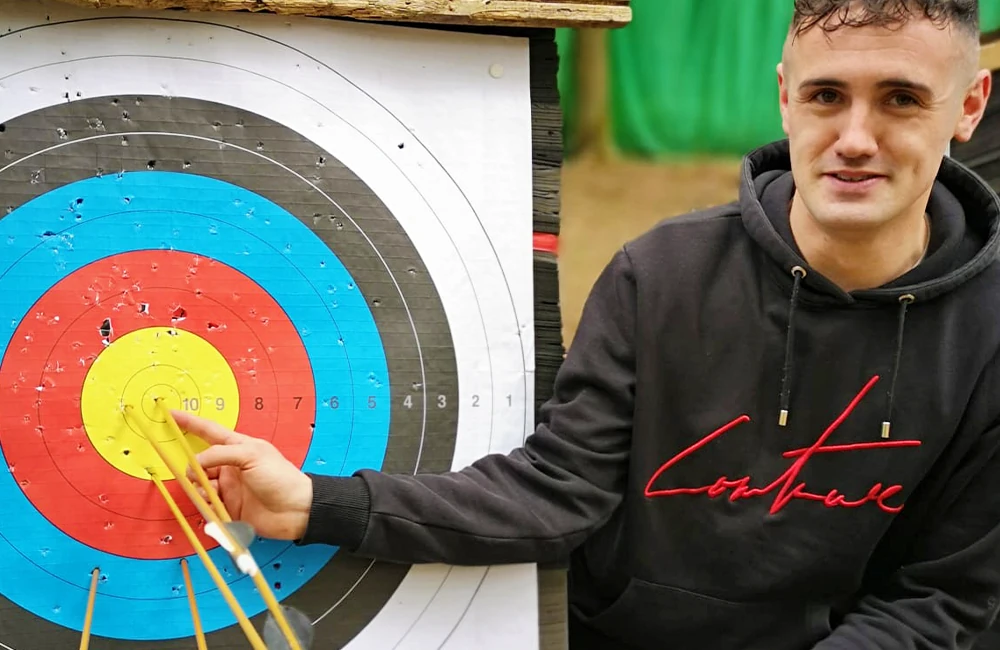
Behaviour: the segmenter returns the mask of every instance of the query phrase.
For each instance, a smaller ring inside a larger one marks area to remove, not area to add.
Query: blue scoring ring
[[[246,274],[274,297],[298,330],[313,369],[317,401],[316,425],[303,469],[319,474],[349,475],[360,468],[380,468],[389,438],[390,411],[388,366],[382,340],[366,299],[343,264],[316,234],[290,213],[260,195],[224,181],[186,173],[147,171],[102,176],[71,183],[35,198],[0,220],[0,322],[12,325],[0,330],[0,363],[16,327],[40,297],[66,275],[87,264],[118,253],[151,248],[181,250],[216,259]],[[113,555],[82,544],[53,526],[25,497],[8,469],[0,447],[0,503],[4,504],[0,530],[0,560],[8,579],[0,581],[0,595],[45,620],[81,631],[93,567],[108,577],[98,588],[92,634],[128,640],[159,640],[192,636],[194,630],[179,560],[142,560]],[[266,577],[275,563],[281,563],[282,596],[291,595],[314,577],[336,555],[337,547],[259,540],[251,548]],[[187,557],[204,631],[209,632],[231,626],[237,621],[196,555]],[[227,581],[249,617],[267,610],[249,577],[230,570]],[[353,408],[330,408],[323,395],[344,395],[345,385],[353,388]],[[216,547],[208,553],[219,568],[232,566],[226,551]],[[368,403],[369,394],[379,396],[373,409]],[[331,311],[335,299],[338,318]]]

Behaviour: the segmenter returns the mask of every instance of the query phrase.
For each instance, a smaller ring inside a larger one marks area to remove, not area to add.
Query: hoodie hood
[[[907,310],[913,303],[927,301],[951,291],[979,274],[995,260],[1000,242],[1000,198],[984,180],[966,167],[948,157],[944,157],[927,205],[931,228],[930,242],[923,262],[902,276],[878,288],[846,292],[810,267],[796,244],[789,225],[789,207],[795,187],[792,175],[788,141],[782,140],[759,148],[746,156],[743,164],[739,201],[745,229],[774,264],[789,292],[789,308],[785,356],[780,400],[779,425],[787,424],[794,369],[795,310],[802,303],[835,306],[865,305],[892,307],[899,313],[895,352],[882,431],[882,438],[890,437],[893,402],[899,363],[903,348]]]
[[[944,157],[927,206],[931,224],[931,239],[925,260],[912,271],[881,287],[847,293],[809,267],[795,243],[789,225],[789,206],[794,190],[788,142],[783,140],[756,149],[746,156],[743,163],[739,200],[744,225],[749,233],[792,283],[794,268],[799,267],[807,272],[801,283],[802,301],[835,305],[867,302],[896,303],[902,296],[909,295],[916,301],[925,301],[953,290],[985,269],[994,259],[1000,246],[1000,200],[995,192],[981,177],[951,158]]]

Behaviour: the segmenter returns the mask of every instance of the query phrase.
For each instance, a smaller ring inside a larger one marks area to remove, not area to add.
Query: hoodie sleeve
[[[1000,602],[1000,444],[1000,425],[981,435],[964,455],[957,471],[949,473],[942,497],[937,500],[936,511],[910,538],[912,545],[895,573],[871,587],[831,635],[815,646],[813,650],[969,650],[995,620]],[[904,542],[903,535],[893,535],[893,547]]]
[[[508,454],[491,454],[458,471],[436,474],[402,475],[363,470],[350,477],[313,476],[314,498],[308,529],[299,544],[320,543],[339,545],[363,556],[405,563],[439,562],[460,565],[561,561],[613,512],[624,492],[631,439],[634,393],[636,285],[629,258],[622,248],[600,274],[585,305],[577,332],[555,381],[553,397],[542,407],[537,428],[521,447]]]

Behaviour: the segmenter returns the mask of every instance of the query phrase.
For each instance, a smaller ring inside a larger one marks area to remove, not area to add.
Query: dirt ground
[[[562,211],[559,258],[560,286],[564,341],[568,347],[575,333],[581,310],[594,281],[613,254],[623,243],[647,230],[661,220],[696,209],[730,201],[737,197],[740,160],[709,160],[660,163],[586,157],[566,161],[563,168]]]

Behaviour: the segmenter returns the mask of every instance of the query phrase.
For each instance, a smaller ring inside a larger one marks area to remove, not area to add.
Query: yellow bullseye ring
[[[205,339],[189,331],[164,327],[150,327],[129,332],[106,347],[88,370],[81,395],[81,408],[84,427],[93,446],[106,461],[119,470],[137,478],[150,480],[148,468],[153,468],[162,479],[174,477],[146,437],[152,435],[179,466],[187,466],[187,459],[181,446],[162,416],[157,413],[155,399],[163,399],[166,408],[188,411],[213,420],[230,429],[235,427],[239,414],[239,389],[234,374],[223,356]],[[198,452],[207,446],[199,438],[189,435],[188,442]],[[133,405],[132,412],[126,420],[123,405]]]

